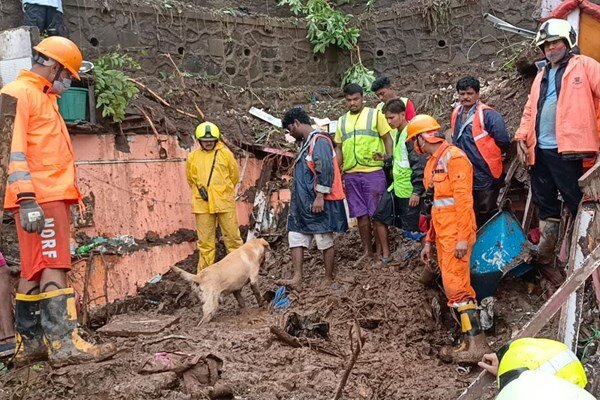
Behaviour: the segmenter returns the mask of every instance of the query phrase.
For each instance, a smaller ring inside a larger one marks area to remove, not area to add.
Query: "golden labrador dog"
[[[263,301],[257,286],[260,267],[265,257],[266,250],[270,248],[269,244],[265,239],[258,238],[250,240],[239,248],[233,251],[218,262],[202,270],[196,275],[187,272],[175,266],[170,267],[184,279],[192,283],[192,287],[196,292],[202,303],[203,317],[198,325],[211,321],[219,305],[219,299],[221,295],[233,294],[242,309],[246,307],[240,290],[248,283],[260,307]]]

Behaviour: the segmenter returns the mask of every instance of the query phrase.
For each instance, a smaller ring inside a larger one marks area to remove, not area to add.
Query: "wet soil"
[[[421,267],[418,260],[418,245],[397,238],[396,265],[384,268],[371,265],[353,266],[360,253],[360,240],[356,231],[336,238],[338,274],[334,286],[324,285],[322,261],[317,251],[309,251],[305,257],[305,278],[302,292],[291,291],[292,305],[284,312],[275,312],[269,307],[259,308],[248,287],[242,290],[248,309],[240,311],[232,295],[224,299],[214,320],[206,326],[196,326],[201,317],[200,304],[188,285],[169,272],[159,283],[145,285],[137,296],[95,311],[91,327],[97,327],[118,313],[157,318],[168,315],[180,317],[179,322],[157,335],[122,338],[109,338],[92,333],[89,340],[115,340],[120,350],[113,360],[53,370],[44,362],[33,368],[16,369],[1,377],[0,398],[45,399],[81,398],[92,399],[177,399],[208,398],[199,393],[187,393],[181,377],[172,373],[144,376],[137,373],[145,359],[158,352],[175,351],[197,354],[213,353],[224,360],[221,383],[228,385],[238,399],[331,399],[350,356],[349,330],[356,319],[362,327],[361,332],[366,341],[345,389],[344,399],[454,399],[480,371],[443,363],[437,356],[440,346],[452,344],[458,328],[447,311],[440,289],[423,287],[418,281]],[[489,343],[496,350],[521,326],[528,320],[544,301],[544,297],[528,294],[525,282],[506,281],[499,290],[495,321],[497,325]],[[330,339],[319,343],[340,356],[333,356],[307,347],[293,348],[273,339],[269,326],[283,327],[286,315],[292,312],[303,314],[317,313],[330,323]],[[289,251],[284,243],[273,243],[273,249],[261,273],[260,291],[276,289],[274,280],[292,275]],[[191,272],[196,268],[197,254],[178,264]],[[551,324],[543,334],[551,337],[554,329]],[[169,335],[176,335],[156,343],[148,343]]]

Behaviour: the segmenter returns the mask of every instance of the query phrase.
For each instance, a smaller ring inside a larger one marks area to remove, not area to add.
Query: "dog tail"
[[[196,275],[189,273],[175,266],[171,266],[171,270],[172,270],[182,277],[185,280],[190,282],[194,282],[196,277]]]

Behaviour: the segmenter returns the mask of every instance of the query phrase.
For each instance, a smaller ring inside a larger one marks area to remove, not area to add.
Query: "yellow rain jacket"
[[[186,168],[187,180],[192,192],[192,213],[197,214],[211,213],[210,214],[229,212],[235,209],[235,187],[239,179],[239,171],[237,163],[232,152],[219,140],[212,151],[206,151],[200,147],[191,152],[188,156],[186,163]],[[208,201],[205,201],[200,197],[199,188],[203,186],[207,189],[208,195]],[[214,168],[210,184],[207,186],[213,160],[214,160]]]

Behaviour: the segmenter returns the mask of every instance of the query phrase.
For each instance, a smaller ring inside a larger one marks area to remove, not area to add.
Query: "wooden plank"
[[[179,316],[157,316],[153,318],[136,316],[122,315],[118,315],[109,323],[98,329],[99,332],[112,336],[122,336],[127,337],[141,335],[150,335],[159,333],[179,320]]]
[[[596,203],[584,202],[580,208],[576,218],[571,237],[570,253],[567,268],[567,276],[569,276],[575,271],[581,268],[582,264],[589,249],[596,247],[596,239],[589,232],[591,226],[597,223],[598,217],[597,207]],[[574,352],[576,352],[578,340],[581,314],[583,306],[584,288],[582,287],[570,295],[567,302],[562,307],[558,330],[558,340],[562,341]]]
[[[500,192],[497,201],[497,206],[501,209],[510,189],[513,177],[516,171],[520,164],[518,157],[515,157],[511,162],[505,177],[505,183],[504,187],[500,189]]]
[[[600,157],[595,165],[586,172],[578,181],[579,186],[584,194],[593,199],[600,199]]]
[[[13,131],[16,114],[17,99],[6,94],[1,94],[0,97],[0,200],[0,225],[1,223],[4,209],[3,208],[4,203],[3,201],[5,194],[8,175],[8,168]]]
[[[600,246],[597,246],[586,258],[581,268],[573,273],[544,305],[540,309],[526,325],[517,333],[513,339],[528,337],[534,337],[543,328],[562,306],[567,300],[570,295],[574,292],[597,270],[600,265]],[[482,371],[473,383],[459,396],[458,400],[477,400],[481,398],[481,394],[495,381],[495,377],[490,374]]]
[[[522,224],[523,231],[524,231],[526,235],[528,234],[531,223],[533,216],[533,212],[535,207],[532,200],[532,190],[530,186],[529,188],[524,213]]]

